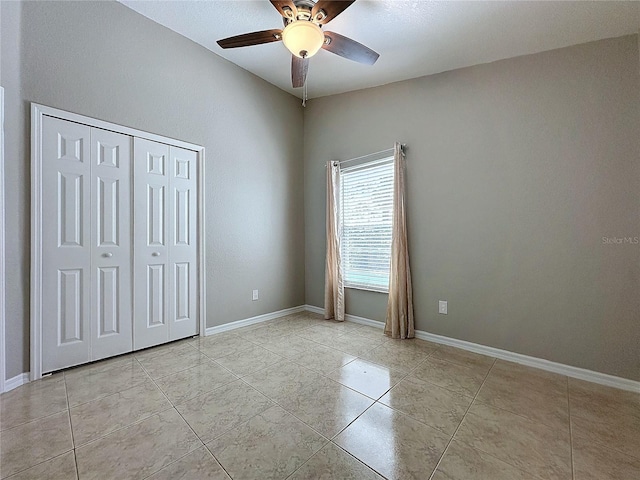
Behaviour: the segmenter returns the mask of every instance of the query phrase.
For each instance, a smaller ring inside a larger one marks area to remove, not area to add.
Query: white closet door
[[[170,147],[170,183],[169,216],[170,220],[169,233],[170,240],[169,255],[170,264],[169,295],[169,322],[170,339],[174,340],[195,335],[198,331],[196,303],[197,295],[197,205],[196,201],[197,175],[197,152],[176,147]]]
[[[168,222],[169,156],[169,145],[136,138],[134,142],[134,328],[134,350],[148,347],[169,341],[169,308],[168,285],[169,275]]]
[[[131,199],[130,194],[131,172],[131,147],[132,137],[92,127],[91,135],[92,182],[91,201],[92,280],[91,313],[92,324],[91,333],[91,360],[96,360],[132,351],[131,250]]]
[[[42,309],[43,313],[42,330],[42,369],[43,373],[86,362],[90,360],[90,288],[91,268],[90,209],[91,172],[90,149],[90,127],[46,116],[43,119],[42,144],[42,282]]]

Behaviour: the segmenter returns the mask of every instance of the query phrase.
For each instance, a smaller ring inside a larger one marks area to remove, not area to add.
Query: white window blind
[[[384,292],[388,292],[390,262],[393,206],[393,179],[394,175],[393,158],[387,158],[373,162],[343,169],[341,173],[342,237],[342,251],[345,285],[347,287]]]

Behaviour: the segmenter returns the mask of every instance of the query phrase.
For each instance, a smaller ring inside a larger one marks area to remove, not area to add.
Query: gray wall
[[[602,237],[640,237],[640,87],[638,41],[636,35],[591,43],[310,101],[305,112],[305,197],[306,303],[322,307],[324,274],[325,162],[332,159],[344,159],[392,147],[394,139],[408,144],[408,225],[417,329],[640,381],[640,245],[604,245]],[[347,313],[384,320],[387,295],[358,291],[347,291]],[[437,315],[438,299],[449,301],[449,315]]]
[[[7,294],[7,378],[29,370],[29,229],[30,209],[29,105],[31,101],[205,146],[206,150],[207,327],[303,304],[304,298],[303,186],[302,139],[303,112],[299,100],[215,55],[200,46],[114,2],[26,2],[21,6],[2,2],[2,82],[6,89],[7,154],[6,163],[8,289]],[[251,290],[260,289],[260,301],[251,302]],[[14,50],[21,35],[21,52]],[[21,76],[16,66],[21,55]]]
[[[21,97],[21,81],[20,60],[21,44],[20,29],[22,4],[18,2],[0,2],[0,84],[5,88],[5,220],[6,276],[5,307],[6,321],[5,330],[7,379],[28,370],[28,342],[30,221],[28,188],[30,170],[28,156],[30,151],[28,141],[28,116]]]

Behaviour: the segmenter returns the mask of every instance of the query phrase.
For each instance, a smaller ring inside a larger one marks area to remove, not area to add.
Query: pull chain
[[[307,71],[304,67],[303,70],[304,74],[303,93],[302,106],[306,108],[307,92],[307,80],[308,74],[307,76]],[[307,57],[307,56],[306,52],[303,52],[303,59],[304,61]]]
[[[307,79],[305,76],[305,80],[303,86],[303,93],[302,106],[305,107],[306,107],[307,94]]]

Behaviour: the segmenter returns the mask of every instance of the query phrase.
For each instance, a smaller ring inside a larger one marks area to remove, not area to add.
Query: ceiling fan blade
[[[304,85],[308,70],[309,63],[308,58],[300,58],[292,54],[291,72],[292,78],[292,86],[295,88],[303,87]]]
[[[293,1],[294,0],[270,0],[270,2],[279,12],[283,17],[293,19],[297,18],[297,9]]]
[[[249,33],[235,36],[223,39],[217,41],[218,45],[224,49],[256,45],[261,44],[279,41],[282,39],[282,29],[270,29],[272,30],[267,30]]]
[[[325,42],[322,46],[323,49],[348,59],[364,64],[373,65],[379,57],[379,54],[365,46],[349,38],[333,32],[324,32],[325,38]],[[329,43],[326,42],[328,38]]]
[[[317,23],[326,24],[345,10],[356,1],[354,0],[320,0],[312,7],[312,19],[316,19]],[[317,18],[316,17],[317,13],[324,11],[324,14]]]

